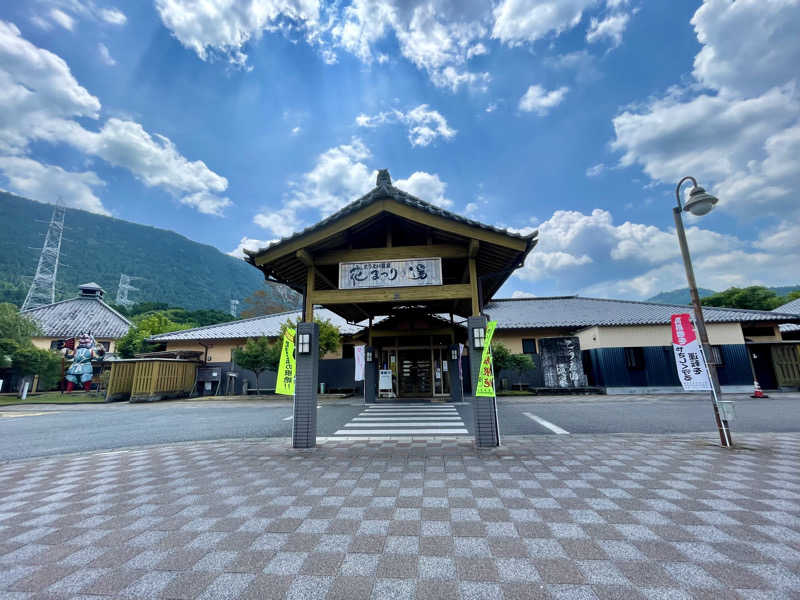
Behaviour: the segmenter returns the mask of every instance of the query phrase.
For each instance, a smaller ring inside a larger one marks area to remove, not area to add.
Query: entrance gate
[[[487,319],[483,311],[484,302],[497,292],[516,267],[521,267],[537,241],[537,232],[524,236],[484,225],[449,212],[393,187],[388,171],[381,170],[374,190],[312,226],[258,251],[246,251],[247,261],[261,270],[267,280],[286,285],[303,295],[303,323],[297,326],[297,363],[293,446],[314,447],[316,439],[317,350],[319,330],[312,327],[315,306],[323,306],[352,323],[368,323],[369,332],[364,387],[373,398],[385,349],[387,368],[394,372],[398,395],[445,396],[449,392],[459,400],[462,394],[448,380],[459,365],[458,342],[463,340],[470,354],[471,389],[475,388]],[[390,346],[372,339],[373,319],[384,319],[377,324],[383,326],[401,311],[416,311],[444,322],[424,332],[413,326],[411,330],[394,332],[395,343]],[[476,445],[493,446],[499,445],[495,398],[473,398]],[[454,314],[467,325],[460,341],[452,339]],[[420,336],[429,336],[427,344],[420,348]],[[400,343],[401,337],[413,343]],[[445,363],[451,372],[446,377]],[[435,341],[441,335],[447,338]]]

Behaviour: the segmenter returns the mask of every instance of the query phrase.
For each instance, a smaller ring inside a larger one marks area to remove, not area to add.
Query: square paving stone
[[[377,535],[356,535],[351,544],[349,550],[355,553],[382,553],[386,542],[386,537]]]
[[[586,580],[571,560],[553,558],[555,559],[533,559],[533,562],[543,581],[547,583],[560,584],[583,584]]]
[[[503,595],[503,600],[550,600],[552,597],[544,585],[536,583],[502,583],[501,588]]]
[[[240,596],[241,600],[283,600],[294,578],[293,576],[283,576],[277,575],[263,574],[256,576],[242,592]]]
[[[324,600],[333,582],[333,577],[300,575],[294,579],[290,585],[286,595],[286,600]]]
[[[530,559],[512,558],[499,558],[495,561],[497,567],[500,580],[508,582],[533,582],[540,581],[541,577]]]
[[[340,567],[340,573],[345,576],[374,576],[381,556],[377,554],[355,553],[350,553],[345,556]]]
[[[457,582],[453,581],[428,579],[418,581],[416,588],[416,600],[459,600],[459,588]]]
[[[642,600],[645,598],[635,587],[620,585],[593,585],[592,589],[599,600]]]
[[[199,596],[217,578],[217,574],[213,573],[193,573],[177,573],[174,579],[165,587],[161,593],[162,597],[171,600],[193,600]]]
[[[446,536],[422,536],[420,539],[420,553],[423,555],[431,555],[440,556],[451,555],[454,550],[454,545],[453,538]]]
[[[418,571],[418,560],[416,556],[384,555],[380,558],[376,571],[377,577],[386,578],[416,578]]]
[[[484,558],[475,558],[457,557],[455,560],[459,579],[473,581],[498,581],[499,578],[494,559]]]
[[[467,581],[460,584],[460,596],[462,600],[503,600],[503,595],[502,590],[499,584],[483,582],[471,582]]]
[[[456,570],[455,563],[452,558],[435,556],[421,556],[419,559],[419,577],[433,579],[456,579]]]
[[[300,572],[305,575],[334,575],[338,574],[340,566],[344,558],[344,553],[332,553],[310,552],[304,563]]]
[[[335,577],[325,600],[367,600],[370,598],[374,584],[374,579],[370,577],[346,576]]]
[[[415,600],[416,581],[408,579],[377,579],[374,585],[371,598],[374,600]]]
[[[255,577],[253,574],[231,573],[225,573],[220,575],[198,596],[198,600],[233,600],[238,598],[241,593],[245,590]]]

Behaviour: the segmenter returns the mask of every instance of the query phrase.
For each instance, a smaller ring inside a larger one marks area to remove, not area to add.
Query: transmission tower
[[[128,291],[136,291],[140,289],[130,285],[131,280],[140,278],[136,277],[132,277],[125,274],[121,274],[118,286],[116,298],[116,304],[127,308],[135,304],[135,303],[128,298]]]
[[[55,288],[60,255],[65,216],[65,208],[58,203],[54,208],[45,239],[41,252],[34,277],[23,304],[22,311],[55,302]]]
[[[239,300],[235,299],[231,299],[230,302],[230,314],[235,317],[238,316],[238,310]]]

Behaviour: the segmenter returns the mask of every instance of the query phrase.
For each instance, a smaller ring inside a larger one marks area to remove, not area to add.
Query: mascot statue
[[[101,360],[105,352],[103,348],[97,344],[92,335],[88,333],[82,333],[76,338],[77,346],[71,354],[68,352],[65,357],[73,361],[68,370],[66,376],[67,383],[66,392],[71,392],[78,383],[82,384],[85,391],[89,391],[93,375],[92,360]]]

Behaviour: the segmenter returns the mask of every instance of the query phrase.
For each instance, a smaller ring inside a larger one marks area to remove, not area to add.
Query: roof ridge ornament
[[[380,169],[378,172],[376,182],[376,187],[391,187],[392,184],[390,175],[388,169]]]

